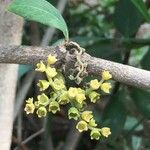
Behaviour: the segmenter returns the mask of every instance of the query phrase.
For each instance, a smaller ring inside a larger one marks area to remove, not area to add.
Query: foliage
[[[66,39],[68,40],[69,37],[68,32],[67,26],[59,11],[49,3],[45,0],[38,0],[34,1],[28,0],[14,0],[12,4],[10,6],[9,4],[8,10],[17,14],[18,15],[22,16],[29,20],[37,21],[46,25],[52,26],[57,28],[61,30],[63,33]]]

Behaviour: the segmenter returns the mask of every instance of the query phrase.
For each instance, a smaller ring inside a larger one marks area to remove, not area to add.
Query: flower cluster
[[[95,80],[91,80],[83,90],[83,88],[75,87],[69,87],[69,89],[66,87],[64,79],[62,74],[53,67],[57,60],[55,56],[48,55],[47,64],[45,65],[42,60],[37,65],[35,70],[39,72],[45,73],[47,78],[46,80],[39,80],[37,84],[38,87],[41,92],[42,93],[36,97],[38,98],[34,101],[33,102],[33,98],[28,98],[30,99],[26,100],[26,104],[24,110],[25,110],[27,114],[32,114],[35,112],[39,118],[44,117],[46,116],[48,112],[50,112],[54,114],[60,111],[60,107],[63,105],[70,104],[70,107],[68,111],[68,118],[76,120],[77,122],[76,128],[77,128],[79,132],[90,130],[91,134],[90,132],[91,139],[95,139],[97,140],[102,136],[107,137],[111,134],[110,129],[106,127],[100,128],[98,128],[93,115],[93,112],[89,110],[85,110],[85,105],[86,107],[88,99],[91,103],[96,103],[96,101],[100,99],[100,94],[98,94],[102,91],[106,93],[109,93],[111,88],[111,84],[106,81],[112,78],[112,75],[107,71],[103,71],[101,77],[102,78],[100,81],[96,79]],[[49,95],[47,95],[43,92],[46,90],[50,90]]]

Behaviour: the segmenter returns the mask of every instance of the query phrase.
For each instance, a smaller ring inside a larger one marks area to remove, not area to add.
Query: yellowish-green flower
[[[103,127],[103,129],[102,127],[100,131],[101,133],[104,137],[108,137],[111,133],[110,128],[106,127]]]
[[[105,83],[101,84],[101,87],[100,87],[102,91],[104,91],[106,93],[110,93],[110,89],[112,88],[111,83]]]
[[[88,125],[85,121],[81,120],[81,122],[80,120],[76,126],[76,130],[77,128],[79,132],[87,131],[88,129]]]
[[[31,104],[29,103],[33,103],[33,98],[28,98],[26,101],[26,103]]]
[[[41,105],[45,106],[49,104],[49,98],[47,96],[47,94],[46,96],[43,92],[42,94],[37,96],[39,106],[40,105]]]
[[[74,107],[71,107],[68,111],[68,113],[69,119],[73,119],[78,120],[78,119],[80,115],[78,109]]]
[[[64,105],[68,103],[69,103],[69,101],[68,92],[66,91],[62,91],[64,92],[60,95],[59,99],[58,103],[59,101],[59,104]]]
[[[89,121],[89,125],[92,127],[96,127],[97,125],[95,122],[94,118],[93,118]]]
[[[60,111],[59,103],[56,101],[51,101],[49,105],[49,111],[50,111],[54,114],[58,111]]]
[[[99,129],[93,129],[90,134],[92,140],[93,139],[99,140],[99,139],[101,135]]]
[[[57,73],[56,69],[51,67],[47,67],[46,72],[46,76],[47,74],[48,79],[50,79],[56,76],[57,74]]]
[[[100,100],[100,94],[94,91],[93,91],[89,93],[89,97],[91,101],[91,102],[95,103],[99,98]]]
[[[76,101],[80,104],[82,104],[85,99],[86,99],[85,94],[81,93],[80,93],[76,95]]]
[[[46,116],[47,112],[46,108],[45,107],[42,107],[38,108],[37,112],[36,112],[39,118],[44,117]]]
[[[90,82],[90,88],[94,90],[97,90],[100,86],[100,82],[96,79],[92,80]]]
[[[70,87],[68,91],[68,95],[70,99],[74,99],[78,93],[78,92],[77,88]]]
[[[109,71],[103,71],[102,74],[102,79],[104,80],[108,80],[112,78],[112,76]]]
[[[34,70],[41,72],[42,72],[46,71],[46,67],[44,63],[42,62],[44,61],[39,61],[41,62],[36,65],[36,69]]]
[[[55,56],[49,55],[47,61],[49,65],[55,64],[57,60]]]
[[[24,110],[25,112],[26,110],[26,114],[31,114],[29,113],[33,114],[35,109],[35,107],[33,103],[33,98],[28,98],[30,99],[26,100],[26,104]]]
[[[82,94],[80,93],[85,94],[85,90],[81,89],[82,88],[77,88],[78,94],[80,94],[78,93]]]
[[[33,103],[27,103],[25,106],[24,111],[26,111],[26,114],[33,114],[34,113],[35,107]]]
[[[58,79],[56,78],[55,78],[53,83],[52,81],[52,86],[54,90],[58,91],[64,89],[65,89],[65,85],[63,80],[62,79]]]
[[[89,122],[93,117],[92,111],[84,111],[83,113],[82,111],[81,117],[84,121]]]
[[[40,89],[40,91],[44,91],[45,90],[49,87],[50,83],[46,80],[39,80],[38,84],[37,85]]]

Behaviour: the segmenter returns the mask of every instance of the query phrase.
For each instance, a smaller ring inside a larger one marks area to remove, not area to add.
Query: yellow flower
[[[99,98],[100,100],[100,94],[94,91],[93,90],[90,94],[89,92],[89,97],[91,101],[91,102],[95,103]]]
[[[78,109],[74,107],[71,107],[68,111],[68,113],[69,119],[73,119],[72,118],[76,120],[78,120],[78,119],[80,115]]]
[[[82,94],[80,93],[85,94],[85,90],[81,89],[82,88],[77,88],[78,93]]]
[[[100,86],[100,82],[96,79],[92,80],[90,82],[90,88],[94,90],[97,90]]]
[[[110,129],[111,128],[106,127],[102,127],[104,128],[100,128],[102,129],[100,130],[102,135],[105,137],[107,137],[111,134]]]
[[[62,91],[64,92],[60,95],[59,99],[58,103],[59,101],[59,104],[64,105],[70,102],[69,101],[69,100],[67,91]]]
[[[37,85],[40,89],[40,91],[44,91],[45,90],[49,87],[50,83],[46,80],[39,80],[38,84]]]
[[[92,118],[89,122],[89,125],[93,127],[96,127],[98,125],[94,122],[96,121]]]
[[[89,122],[93,117],[92,111],[84,111],[83,113],[82,111],[81,118],[87,122]]]
[[[110,90],[112,86],[111,87],[111,83],[103,83],[101,86],[101,90],[105,92],[106,93],[110,93]]]
[[[68,94],[69,98],[73,99],[74,98],[75,98],[78,93],[78,92],[77,88],[70,87],[68,91]]]
[[[108,80],[112,78],[112,76],[109,71],[103,71],[102,74],[102,79],[104,80]]]
[[[47,60],[48,64],[52,65],[53,63],[54,65],[57,60],[55,56],[49,55]]]
[[[55,78],[53,83],[52,81],[52,85],[50,86],[52,86],[54,90],[58,91],[64,89],[65,89],[65,85],[63,80],[62,79],[58,79],[56,78]]]
[[[33,103],[33,98],[28,98],[28,100],[26,100],[26,103],[30,103],[28,104]]]
[[[58,111],[60,111],[59,103],[56,101],[51,101],[49,105],[49,111],[50,111],[54,114]]]
[[[83,104],[81,103],[86,99],[85,94],[81,93],[80,93],[76,95],[76,100],[79,104]]]
[[[33,114],[35,109],[35,107],[33,103],[27,103],[25,106],[24,111],[26,111],[26,114],[31,114],[29,113]]]
[[[88,129],[88,124],[84,121],[79,121],[77,125],[76,126],[76,130],[77,128],[79,132],[87,131]]]
[[[39,106],[40,105],[41,105],[45,106],[49,104],[49,99],[43,92],[42,94],[37,96]]]
[[[39,61],[41,62],[36,65],[36,69],[35,70],[40,72],[44,72],[46,69],[46,67],[44,63],[42,62],[44,61]]]
[[[101,135],[99,129],[93,129],[90,134],[92,140],[93,139],[99,140],[99,139]]]
[[[38,112],[36,112],[39,118],[44,117],[46,116],[47,112],[46,108],[45,107],[41,107],[36,111]]]
[[[47,67],[46,72],[46,76],[47,74],[48,79],[50,79],[56,76],[57,74],[57,73],[56,69],[51,67]]]

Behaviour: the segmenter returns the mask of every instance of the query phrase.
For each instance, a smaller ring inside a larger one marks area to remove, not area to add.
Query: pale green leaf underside
[[[8,9],[9,11],[14,13],[27,19],[28,20],[36,21],[46,25],[54,27],[62,31],[66,39],[68,39],[68,29],[66,24],[63,18],[58,10],[53,6],[45,0],[15,0],[9,5]]]

